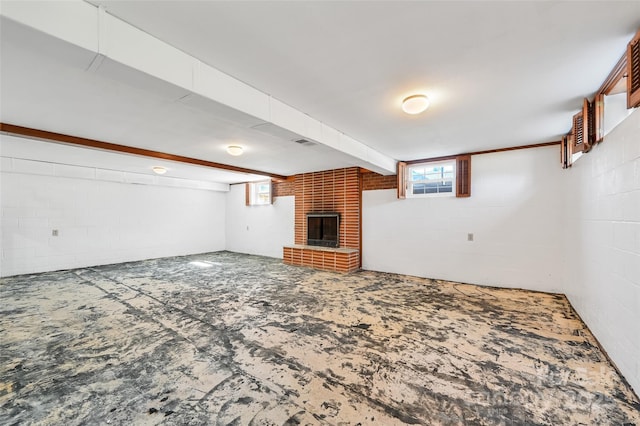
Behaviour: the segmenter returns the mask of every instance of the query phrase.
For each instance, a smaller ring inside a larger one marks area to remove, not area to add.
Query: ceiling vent
[[[298,140],[294,140],[294,142],[301,145],[308,146],[314,145],[317,143],[308,140],[306,139],[296,139]]]

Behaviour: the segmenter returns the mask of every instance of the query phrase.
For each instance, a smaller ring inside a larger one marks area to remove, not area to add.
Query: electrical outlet
[[[59,231],[57,229],[53,229],[52,232],[52,236],[57,237],[59,235]]]
[[[468,233],[467,236],[467,240],[470,241],[474,241],[474,234],[472,233]]]

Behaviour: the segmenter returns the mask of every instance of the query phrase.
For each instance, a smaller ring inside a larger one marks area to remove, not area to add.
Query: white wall
[[[1,242],[0,275],[5,276],[169,256],[225,250],[225,193],[207,190],[169,187],[149,184],[142,175],[137,177],[122,172],[94,169],[3,157],[0,178]],[[52,236],[52,229],[59,230],[59,237]]]
[[[230,251],[267,256],[277,258],[283,258],[283,246],[294,244],[294,196],[275,197],[273,205],[259,206],[245,206],[245,184],[231,186],[230,191],[227,195],[226,249]]]
[[[562,254],[563,211],[562,170],[559,163],[558,146],[473,156],[472,161],[472,196],[468,198],[417,198],[398,200],[394,190],[363,191],[363,268],[367,269],[494,286],[522,288],[551,292],[562,291],[562,264],[559,260]],[[468,233],[473,233],[474,242],[467,241]]]
[[[606,136],[605,140],[573,165],[565,174],[568,185],[568,205],[566,217],[567,228],[566,249],[567,256],[566,293],[572,304],[635,390],[640,393],[640,110],[637,110]]]

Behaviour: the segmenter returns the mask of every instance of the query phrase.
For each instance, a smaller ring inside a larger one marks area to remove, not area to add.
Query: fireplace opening
[[[307,213],[307,245],[339,248],[339,213]]]

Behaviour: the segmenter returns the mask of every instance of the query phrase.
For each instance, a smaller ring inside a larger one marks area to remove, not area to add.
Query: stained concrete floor
[[[441,424],[445,425],[576,424],[640,424],[640,401],[614,369],[564,296],[459,284],[391,274],[364,272],[344,275],[288,266],[275,259],[222,252],[1,279],[0,286],[2,301],[0,323],[0,424],[227,425],[352,425]]]

